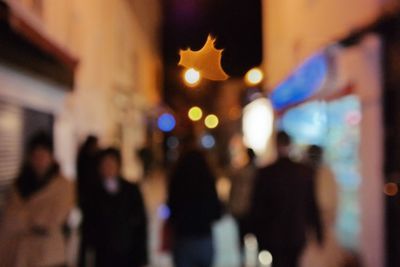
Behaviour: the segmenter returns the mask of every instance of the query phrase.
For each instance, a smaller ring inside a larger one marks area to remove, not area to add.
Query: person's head
[[[88,151],[89,152],[93,153],[97,151],[98,147],[98,139],[97,137],[93,135],[89,135],[86,140],[84,144]]]
[[[312,164],[320,164],[323,158],[323,149],[319,146],[315,145],[311,145],[307,150],[307,155],[308,161]]]
[[[291,144],[291,139],[289,135],[285,132],[283,131],[279,131],[277,134],[276,139],[276,143],[278,156],[282,157],[283,156],[288,156]]]
[[[249,148],[246,149],[246,150],[249,163],[254,163],[254,162],[256,159],[256,155],[253,149]]]
[[[28,163],[38,178],[45,176],[49,170],[53,165],[55,163],[53,155],[53,145],[52,138],[47,134],[43,132],[39,132],[33,136],[30,140],[28,144]]]
[[[121,156],[120,151],[114,148],[109,148],[104,150],[100,153],[99,162],[99,170],[100,176],[104,179],[110,178],[114,178],[120,175],[121,163]]]

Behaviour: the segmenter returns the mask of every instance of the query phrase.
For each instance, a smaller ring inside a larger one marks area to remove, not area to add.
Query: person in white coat
[[[66,262],[65,247],[65,237],[63,233],[63,227],[67,217],[74,204],[73,184],[65,179],[60,173],[58,166],[53,157],[51,138],[45,134],[37,134],[30,142],[26,161],[12,189],[7,202],[0,228],[0,267],[53,267],[64,266]]]

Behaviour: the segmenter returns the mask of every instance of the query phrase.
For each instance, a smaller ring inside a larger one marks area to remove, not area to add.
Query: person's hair
[[[90,147],[97,144],[98,143],[98,139],[97,137],[93,135],[89,135],[86,139],[84,143],[84,146]]]
[[[312,145],[308,148],[307,152],[309,156],[322,156],[323,152],[323,151],[322,147],[321,147],[317,145]]]
[[[36,133],[30,138],[30,139],[27,146],[27,150],[29,154],[33,152],[35,149],[40,148],[48,150],[52,155],[54,147],[52,137],[47,133],[43,131],[41,131]]]
[[[277,134],[277,138],[276,138],[278,147],[279,146],[290,146],[291,144],[291,139],[289,135],[284,131],[279,131]]]
[[[310,145],[307,150],[307,154],[308,160],[309,160],[317,164],[322,160],[323,156],[323,151],[322,147],[321,147],[317,145]]]
[[[37,179],[37,175],[29,162],[29,157],[27,157],[20,168],[19,173],[15,180],[15,184],[18,191],[21,197],[25,199],[28,198],[36,192],[40,190],[44,187],[61,172],[58,164],[54,161],[42,178],[43,179]],[[38,132],[29,139],[27,150],[29,156],[34,151],[39,148],[44,149],[48,151],[53,155],[53,142],[51,136],[44,132]]]
[[[256,157],[256,155],[253,149],[249,148],[246,149],[246,150],[249,161],[250,162],[254,162],[254,161]]]
[[[101,164],[103,160],[107,157],[111,157],[115,159],[120,166],[121,166],[122,162],[122,159],[120,151],[118,149],[111,147],[109,148],[107,148],[101,151],[99,155],[99,163]]]

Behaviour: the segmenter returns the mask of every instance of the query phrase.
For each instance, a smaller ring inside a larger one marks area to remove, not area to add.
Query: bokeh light
[[[170,216],[171,213],[169,207],[167,205],[163,204],[159,206],[158,210],[158,214],[159,218],[163,220],[167,220]]]
[[[248,249],[254,249],[254,250],[258,248],[258,243],[256,237],[252,234],[247,234],[246,236],[245,234],[244,241],[245,247]]]
[[[252,148],[258,155],[262,156],[267,150],[268,146],[273,130],[273,111],[271,103],[267,99],[263,98],[254,101],[245,107],[243,117],[243,126],[244,142],[246,146]]]
[[[385,184],[384,189],[384,193],[388,196],[393,196],[397,195],[398,191],[398,185],[395,183],[392,182]]]
[[[258,258],[261,265],[262,266],[271,266],[273,261],[273,259],[272,254],[268,251],[261,251]]]
[[[190,86],[194,86],[198,84],[200,82],[201,76],[200,72],[196,70],[193,68],[188,68],[184,73],[184,80],[186,84]]]
[[[256,85],[262,82],[262,81],[264,77],[262,70],[259,68],[254,68],[250,70],[246,73],[245,79],[247,84],[250,85]]]
[[[167,146],[171,149],[177,149],[179,145],[179,141],[177,137],[173,136],[172,136],[168,138],[167,141]]]
[[[216,142],[214,137],[212,135],[208,134],[204,135],[201,139],[201,143],[203,147],[207,149],[211,149],[215,146]]]
[[[203,114],[202,109],[196,106],[190,109],[188,113],[188,117],[193,121],[198,121],[202,118]]]
[[[160,130],[164,132],[168,132],[172,131],[175,127],[176,123],[176,121],[173,115],[169,113],[163,113],[158,119],[158,126]]]
[[[207,128],[212,129],[216,128],[219,124],[219,120],[217,116],[213,114],[211,114],[207,116],[205,120],[205,124]]]

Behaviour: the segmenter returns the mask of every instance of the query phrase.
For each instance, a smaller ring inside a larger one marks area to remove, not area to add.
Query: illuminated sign
[[[317,92],[321,88],[325,81],[328,74],[328,61],[326,55],[323,53],[319,53],[310,58],[302,65],[287,79],[276,87],[270,96],[274,109],[279,110],[289,106],[306,100]]]

